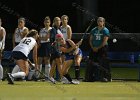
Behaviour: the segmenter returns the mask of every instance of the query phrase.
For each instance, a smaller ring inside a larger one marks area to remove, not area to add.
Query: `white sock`
[[[26,76],[25,72],[19,72],[11,74],[14,78],[22,78]]]
[[[19,72],[20,70],[19,66],[17,65],[16,64],[12,71],[12,74],[15,73]]]
[[[35,74],[35,70],[30,70],[28,76],[28,80],[31,80],[34,74]]]
[[[45,65],[45,74],[49,77],[51,65],[49,64],[47,65]]]
[[[39,65],[39,70],[42,71],[42,64]]]
[[[3,68],[1,64],[0,65],[0,80],[3,79]]]

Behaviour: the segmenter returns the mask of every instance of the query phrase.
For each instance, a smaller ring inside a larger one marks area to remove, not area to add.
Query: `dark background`
[[[2,18],[3,24],[2,26],[6,29],[7,33],[6,50],[10,50],[12,49],[11,38],[12,40],[12,35],[14,31],[17,26],[17,19],[20,17],[25,17],[26,19],[26,26],[30,29],[34,28],[38,30],[42,27],[43,27],[43,21],[45,17],[46,16],[50,16],[51,20],[53,20],[53,18],[57,16],[61,17],[64,13],[65,14],[69,16],[69,24],[72,28],[73,33],[83,33],[88,26],[89,23],[92,18],[96,19],[99,16],[103,16],[106,20],[106,26],[110,31],[112,33],[135,33],[139,34],[140,33],[139,26],[140,13],[140,8],[138,0],[1,0],[0,3],[0,17]],[[115,50],[124,51],[124,50],[131,51],[139,51],[139,42],[136,42],[129,38],[127,39],[117,39],[119,40],[116,44],[112,44],[112,40],[110,39],[109,41],[111,44],[110,50],[115,51]],[[97,26],[96,25],[96,20],[92,26],[93,27]],[[128,45],[133,47],[128,48]],[[115,46],[118,45],[117,47]],[[118,48],[119,45],[119,50]]]

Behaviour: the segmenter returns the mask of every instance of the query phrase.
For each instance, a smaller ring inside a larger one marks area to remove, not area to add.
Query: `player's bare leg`
[[[20,72],[14,73],[12,74],[8,73],[7,77],[8,75],[8,80],[9,84],[14,84],[14,78],[19,78],[27,76],[29,72],[29,66],[28,68],[29,64],[28,66],[28,61],[24,60],[17,60],[16,63],[18,65],[22,71]]]
[[[80,65],[82,58],[82,56],[78,55],[76,55],[74,61],[75,59],[74,63],[75,61],[75,67],[74,65],[75,71],[75,77],[78,81],[80,78]]]

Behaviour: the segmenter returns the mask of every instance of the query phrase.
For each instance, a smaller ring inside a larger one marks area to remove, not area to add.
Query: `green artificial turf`
[[[0,100],[139,100],[140,96],[140,83],[138,82],[123,82],[125,81],[119,82],[109,82],[105,83],[99,82],[80,82],[80,84],[79,85],[67,84],[63,84],[59,82],[56,83],[58,84],[53,84],[49,82],[36,82],[30,81],[24,82],[16,81],[14,85],[8,85],[6,80],[2,82],[0,82]]]

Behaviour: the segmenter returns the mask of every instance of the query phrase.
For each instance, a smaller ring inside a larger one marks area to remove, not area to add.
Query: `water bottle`
[[[135,60],[134,62],[134,53],[132,53],[130,57],[130,63],[134,64]]]

